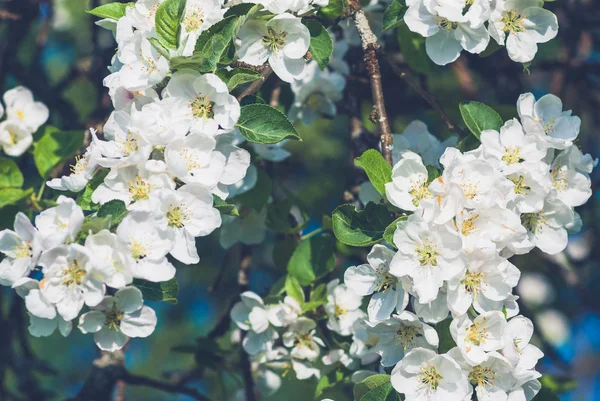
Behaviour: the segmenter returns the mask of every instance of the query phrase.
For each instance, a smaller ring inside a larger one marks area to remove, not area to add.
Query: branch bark
[[[266,64],[263,68],[261,72],[261,78],[251,83],[237,98],[238,102],[242,102],[240,101],[247,96],[256,94],[273,71],[270,65]]]
[[[391,166],[393,164],[392,157],[393,139],[389,121],[385,106],[383,88],[377,51],[380,47],[377,38],[370,27],[369,23],[360,5],[360,0],[349,0],[348,13],[352,17],[360,37],[364,56],[364,60],[369,76],[371,87],[371,92],[374,105],[374,118],[378,125],[380,137],[382,155]]]

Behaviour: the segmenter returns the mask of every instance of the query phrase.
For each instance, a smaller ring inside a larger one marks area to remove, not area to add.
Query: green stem
[[[326,229],[322,227],[320,228],[315,230],[307,234],[300,237],[301,242],[302,241],[310,238],[326,230]]]

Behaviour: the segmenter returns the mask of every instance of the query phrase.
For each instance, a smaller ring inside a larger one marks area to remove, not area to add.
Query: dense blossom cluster
[[[407,1],[408,7],[404,19],[410,30],[426,37],[426,51],[432,61],[439,65],[445,65],[454,61],[459,57],[462,50],[476,54],[482,53],[487,48],[491,37],[499,46],[506,46],[509,57],[515,62],[526,63],[532,61],[538,49],[538,43],[544,43],[554,38],[558,31],[558,21],[553,13],[543,8],[544,0],[496,0],[455,0],[442,2],[434,0]]]
[[[507,121],[499,131],[482,131],[480,147],[464,153],[453,147],[446,147],[428,133],[425,125],[418,121],[411,123],[404,134],[396,137],[393,144],[400,146],[390,183],[386,184],[386,198],[390,203],[409,214],[398,221],[392,244],[373,246],[367,264],[348,267],[342,284],[336,279],[327,285],[326,327],[341,336],[351,338],[351,348],[345,349],[326,344],[316,331],[319,319],[305,317],[297,302],[289,296],[281,304],[267,305],[253,293],[246,293],[231,315],[240,329],[249,331],[242,342],[246,351],[263,364],[273,358],[288,360],[287,369],[293,369],[299,379],[326,374],[329,366],[339,364],[356,371],[356,381],[392,366],[391,383],[408,400],[426,400],[433,396],[459,401],[469,399],[474,391],[478,400],[499,399],[529,400],[541,389],[535,366],[543,354],[530,340],[533,333],[533,322],[520,315],[513,289],[518,283],[520,272],[507,258],[515,254],[527,253],[536,247],[549,254],[561,252],[567,246],[567,233],[580,230],[581,220],[573,208],[586,202],[591,195],[590,171],[598,162],[582,152],[572,142],[579,136],[580,120],[563,109],[560,99],[548,94],[537,101],[530,93],[519,97],[517,106],[520,118]],[[444,353],[437,352],[441,344],[435,327],[448,319],[451,338],[456,346]],[[437,157],[444,172],[435,178],[428,169]],[[420,144],[412,138],[415,132],[420,133]],[[362,307],[364,298],[369,301],[365,311]]]
[[[385,198],[369,183],[361,185],[361,203],[386,203],[398,216],[393,239],[372,246],[364,264],[347,268],[342,277],[312,288],[324,301],[313,309],[305,307],[303,288],[290,286],[265,300],[253,292],[244,292],[230,314],[265,396],[280,388],[282,375],[292,372],[300,380],[323,377],[341,366],[352,371],[355,384],[376,373],[391,372],[391,385],[409,401],[437,399],[462,401],[470,399],[528,401],[541,389],[535,365],[544,354],[531,342],[533,323],[521,315],[513,292],[521,273],[507,258],[536,249],[555,255],[566,248],[569,233],[580,230],[582,222],[575,210],[591,197],[590,173],[597,162],[574,146],[581,124],[553,94],[537,99],[526,93],[516,103],[519,117],[508,121],[499,129],[480,132],[481,145],[472,151],[460,152],[457,136],[440,142],[421,121],[412,121],[402,134],[394,135],[392,180],[385,185]],[[248,143],[238,124],[243,109],[220,71],[202,73],[174,62],[193,58],[202,34],[226,19],[230,5],[221,0],[187,0],[180,21],[176,49],[158,46],[156,14],[164,0],[142,0],[124,5],[124,16],[100,20],[97,24],[113,31],[118,47],[104,82],[115,109],[100,132],[90,129],[91,143],[70,169],[70,174],[47,181],[47,186],[57,191],[87,194],[89,207],[63,195],[31,221],[23,212],[16,215],[13,230],[0,231],[0,284],[11,287],[23,298],[30,317],[30,334],[47,337],[57,329],[67,337],[75,319],[82,333],[93,333],[97,347],[110,352],[124,347],[128,338],[150,336],[157,323],[155,312],[145,304],[138,280],[161,284],[176,277],[175,260],[186,265],[199,263],[196,240],[220,228],[220,245],[226,249],[237,243],[256,246],[265,240],[267,205],[258,210],[239,203],[240,216],[222,215],[214,202],[237,198],[257,186],[260,174],[250,155],[277,164],[290,156],[284,143]],[[288,112],[289,121],[310,124],[320,117],[335,117],[350,69],[344,58],[350,46],[358,45],[355,29],[341,22],[340,30],[330,34],[334,47],[326,69],[310,56],[311,32],[302,19],[328,4],[328,0],[245,0],[240,3],[257,3],[256,9],[238,28],[232,59],[259,72],[268,64],[280,81],[289,82],[294,99]],[[409,0],[404,20],[409,29],[426,37],[426,51],[434,62],[444,65],[457,59],[463,49],[480,54],[493,38],[518,62],[531,62],[539,44],[554,38],[558,28],[555,15],[542,8],[544,1],[480,0],[445,1]],[[48,118],[48,110],[20,86],[4,94],[7,120],[0,124],[0,143],[7,154],[18,157],[32,144],[32,135]],[[124,206],[114,227],[96,227],[90,222],[102,222],[99,210],[117,203]],[[384,12],[382,2],[373,0],[363,8],[368,17]],[[448,331],[444,345],[441,331]]]
[[[6,119],[0,123],[0,147],[6,155],[18,157],[26,152],[33,142],[33,134],[48,120],[49,114],[48,108],[42,102],[36,102],[31,91],[23,86],[19,86],[9,90],[3,94],[4,107],[0,103],[0,119],[6,114]]]

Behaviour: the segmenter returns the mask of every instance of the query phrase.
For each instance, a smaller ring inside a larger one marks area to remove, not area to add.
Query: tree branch
[[[384,58],[390,66],[395,74],[401,78],[434,109],[439,112],[443,120],[449,129],[457,134],[462,138],[466,137],[467,135],[458,125],[454,124],[450,118],[445,112],[434,96],[428,92],[417,83],[417,81],[410,71],[401,68],[391,59],[389,55],[385,55]]]
[[[128,372],[125,372],[121,380],[131,386],[143,386],[152,388],[169,393],[174,393],[186,395],[194,399],[202,401],[209,401],[211,400],[196,389],[179,384],[175,384],[167,382],[160,381],[147,377],[135,375]]]
[[[378,125],[379,130],[382,154],[388,163],[392,165],[392,157],[393,139],[391,130],[384,101],[383,87],[382,83],[377,51],[380,47],[376,37],[372,31],[368,21],[361,7],[359,0],[350,0],[348,8],[360,36],[364,57],[364,61],[370,78],[372,97],[374,105],[374,118]]]
[[[263,68],[261,72],[261,78],[251,83],[237,98],[238,102],[242,102],[240,101],[247,96],[256,94],[273,71],[270,65],[266,64]]]

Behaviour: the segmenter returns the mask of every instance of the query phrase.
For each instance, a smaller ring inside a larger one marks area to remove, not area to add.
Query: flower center
[[[287,37],[287,32],[284,31],[278,32],[269,27],[267,34],[262,37],[262,44],[271,52],[277,53],[280,49],[284,47],[287,42],[286,35]]]
[[[76,156],[75,163],[75,164],[70,166],[70,170],[72,174],[79,174],[83,172],[88,166],[88,161],[85,155],[81,156]]]
[[[63,284],[69,286],[78,285],[82,285],[83,279],[86,274],[86,270],[83,269],[80,264],[78,260],[74,260],[69,263],[69,267],[63,271],[64,276]]]
[[[129,245],[132,257],[137,260],[144,259],[147,255],[147,253],[146,246],[140,242],[136,240],[133,240]]]
[[[534,234],[540,231],[546,223],[546,218],[542,215],[543,209],[541,212],[535,213],[526,213],[521,215],[521,224],[529,231]]]
[[[521,15],[515,10],[508,10],[504,15],[501,21],[504,25],[503,31],[517,33],[525,31],[524,21],[525,15]]]
[[[556,168],[552,170],[551,171],[551,175],[553,179],[554,187],[559,191],[563,191],[567,190],[568,186],[567,173],[566,169],[560,168]]]
[[[17,259],[24,258],[30,258],[32,255],[32,246],[30,241],[22,241],[24,242],[20,245],[15,247],[15,255]]]
[[[311,333],[298,333],[296,337],[296,345],[300,347],[306,347],[310,348],[313,341],[313,337]]]
[[[186,220],[186,213],[178,206],[171,208],[167,213],[168,224],[170,227],[181,228]]]
[[[122,153],[126,156],[128,156],[132,154],[138,150],[139,148],[138,142],[134,132],[132,131],[128,131],[126,138],[121,143],[117,143]]]
[[[113,304],[113,307],[105,312],[105,325],[110,329],[112,329],[118,332],[120,331],[119,326],[121,322],[125,315],[119,310],[117,308],[116,304]]]
[[[480,272],[470,272],[468,271],[465,276],[460,282],[465,288],[465,289],[475,297],[479,294],[480,288],[482,284],[483,279],[485,276],[485,274]]]
[[[475,221],[476,221],[480,215],[476,214],[471,217],[467,219],[463,220],[462,224],[461,231],[463,235],[467,236],[476,229]]]
[[[440,29],[449,30],[453,30],[457,29],[459,23],[450,21],[448,19],[439,17],[436,17],[437,21],[437,23]]]
[[[478,184],[466,183],[462,183],[464,184],[460,184],[461,188],[463,189],[464,195],[467,199],[473,200],[477,195]]]
[[[403,348],[405,350],[414,343],[415,338],[420,334],[415,326],[402,325],[400,329],[395,333],[398,335],[397,340],[397,344],[401,345]]]
[[[514,191],[515,194],[526,195],[527,195],[531,188],[526,185],[525,185],[523,176],[519,176],[510,180],[515,184]]]
[[[201,118],[208,119],[213,118],[214,114],[213,110],[214,104],[207,95],[202,96],[200,93],[193,101],[192,100],[190,105],[192,112],[194,118]]]
[[[418,260],[421,266],[426,266],[428,265],[433,266],[437,266],[437,258],[439,254],[436,249],[436,247],[431,244],[422,244],[419,248],[415,249],[418,256]]]
[[[411,189],[409,192],[413,199],[412,202],[417,208],[419,205],[421,200],[425,198],[430,198],[431,194],[428,189],[427,184],[427,177],[423,177],[416,180],[410,179],[410,185]]]
[[[382,267],[375,268],[375,273],[377,277],[376,287],[375,288],[375,292],[385,292],[388,288],[396,289],[397,278],[390,274],[389,270]]]
[[[438,372],[436,368],[430,364],[420,367],[420,372],[418,376],[419,383],[423,386],[429,388],[429,390],[434,392],[437,390],[440,381],[442,377]]]
[[[485,342],[489,335],[486,328],[482,322],[476,322],[467,329],[465,341],[467,341],[475,345],[479,345]]]
[[[197,31],[204,23],[204,13],[201,7],[198,6],[193,9],[187,11],[184,18],[183,23],[188,33],[190,32]]]
[[[17,116],[19,120],[24,120],[25,116],[25,114],[23,110],[18,110],[16,113]]]
[[[478,365],[469,373],[469,381],[474,385],[484,387],[489,386],[493,386],[494,380],[498,377],[495,372],[489,367]]]
[[[9,143],[10,145],[14,145],[17,141],[17,135],[12,129],[8,128],[7,131],[9,138]]]
[[[343,308],[339,305],[336,304],[335,307],[335,311],[334,313],[336,318],[340,318],[339,317],[347,314],[348,312],[348,310]]]
[[[503,161],[509,165],[517,163],[521,161],[522,160],[520,156],[520,150],[517,146],[509,148],[510,147],[505,147],[505,152],[502,158],[502,162]]]
[[[129,192],[134,202],[140,200],[146,200],[149,198],[149,194],[152,186],[141,178],[139,174],[137,174],[135,179],[128,182],[129,188]]]
[[[523,350],[520,347],[520,345],[523,341],[523,339],[517,337],[513,339],[513,344],[518,353],[522,355],[523,354]]]

